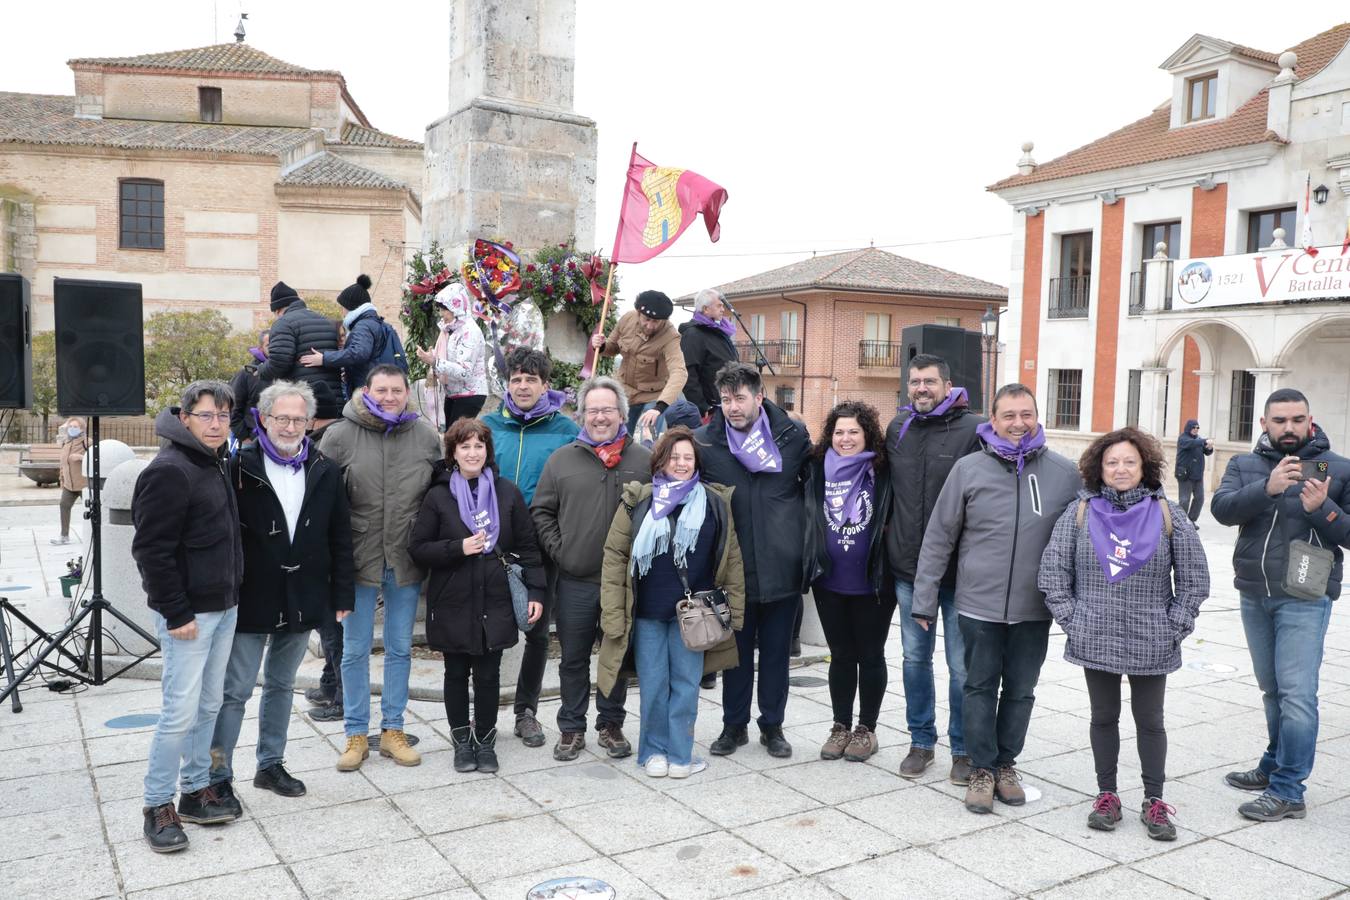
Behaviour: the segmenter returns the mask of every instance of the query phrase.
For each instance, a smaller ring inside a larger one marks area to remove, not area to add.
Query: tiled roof
[[[353,123],[347,123],[344,127],[338,144],[357,146],[418,149],[423,147],[421,142],[403,138],[375,129],[366,127]]]
[[[312,138],[316,133],[314,129],[281,127],[78,118],[74,116],[75,97],[0,92],[0,143],[118,147],[124,149],[161,149],[268,155],[276,155]]]
[[[278,183],[283,185],[325,187],[351,187],[390,190],[406,190],[408,185],[382,174],[342,159],[330,152],[323,152],[283,176]]]
[[[718,286],[719,290],[728,298],[809,288],[865,290],[886,293],[936,295],[1006,301],[1009,294],[1006,287],[902,257],[874,247],[814,257]]]
[[[1264,89],[1226,117],[1211,123],[1170,129],[1170,102],[1142,118],[1102,138],[1038,166],[1031,174],[1010,176],[987,188],[993,191],[1225,149],[1283,140],[1267,128],[1268,91]],[[1309,78],[1327,65],[1350,39],[1350,23],[1344,23],[1292,47],[1299,59],[1294,73],[1299,80]],[[1258,58],[1276,60],[1278,55],[1252,51],[1246,55],[1261,54]]]
[[[277,59],[245,43],[223,43],[204,47],[126,57],[101,57],[72,59],[67,62],[72,67],[79,66],[117,68],[183,69],[204,72],[252,73],[258,74],[339,76],[338,72],[330,70],[313,70]]]

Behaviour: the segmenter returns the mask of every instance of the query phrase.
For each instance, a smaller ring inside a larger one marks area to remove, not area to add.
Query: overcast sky
[[[1040,163],[1144,116],[1171,94],[1170,80],[1158,65],[1196,31],[1276,53],[1339,22],[1334,4],[1284,5],[1244,0],[1115,6],[1056,1],[1033,4],[685,0],[661,2],[578,0],[575,109],[599,123],[598,248],[612,244],[623,177],[631,143],[657,164],[692,168],[729,190],[718,245],[697,222],[666,255],[623,272],[626,296],[651,286],[675,294],[761,272],[811,255],[874,244],[916,259],[1007,285],[1011,210],[984,187],[1014,171],[1021,141],[1033,140]],[[135,55],[230,41],[241,8],[249,13],[248,42],[269,54],[306,67],[342,70],[353,96],[377,128],[420,140],[427,124],[447,112],[448,2],[166,0],[19,2],[4,3],[4,51],[0,53],[0,90],[72,94],[69,57]]]

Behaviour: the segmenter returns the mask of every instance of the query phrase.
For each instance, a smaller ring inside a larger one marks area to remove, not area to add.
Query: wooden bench
[[[62,451],[62,447],[54,444],[33,445],[21,450],[18,468],[20,473],[42,487],[59,483]]]

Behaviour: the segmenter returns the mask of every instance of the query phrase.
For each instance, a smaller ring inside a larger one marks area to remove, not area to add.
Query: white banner
[[[1318,299],[1350,299],[1350,253],[1341,254],[1341,245],[1319,248],[1319,255],[1313,256],[1298,248],[1265,251],[1261,253],[1181,260],[1174,264],[1175,279],[1173,309]]]

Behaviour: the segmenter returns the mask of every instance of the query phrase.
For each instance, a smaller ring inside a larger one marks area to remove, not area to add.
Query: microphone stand
[[[756,353],[756,366],[762,374],[763,370],[767,368],[771,376],[778,376],[776,371],[766,357],[761,346],[752,333],[746,326],[739,313],[724,297],[722,301],[727,311],[731,313],[740,325],[741,329],[746,335]]]

